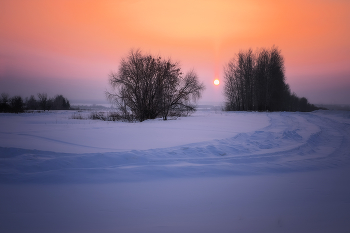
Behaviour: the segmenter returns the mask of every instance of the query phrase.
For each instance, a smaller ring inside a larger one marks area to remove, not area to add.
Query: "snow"
[[[158,148],[164,148],[199,142],[208,141],[230,137],[242,132],[249,132],[269,125],[269,118],[264,114],[235,114],[225,113],[215,114],[206,112],[202,112],[192,117],[180,118],[176,120],[164,121],[160,119],[146,121],[141,123],[107,122],[92,120],[84,120],[70,119],[74,113],[67,111],[57,111],[55,112],[37,113],[35,114],[31,113],[15,115],[5,114],[0,118],[7,119],[1,124],[0,139],[1,139],[0,146],[5,147],[13,147],[27,149],[34,149],[70,153],[81,153],[123,151],[136,150],[144,150]],[[85,117],[89,116],[89,111],[80,113]],[[232,121],[239,122],[239,124],[232,124]]]
[[[109,122],[71,119],[73,111],[55,111],[46,113],[0,114],[0,232],[301,232],[348,232],[350,228],[348,217],[350,213],[350,111],[318,111],[310,113],[294,113],[278,112],[274,113],[199,111],[191,116],[167,121],[156,119],[139,123]],[[88,116],[88,110],[79,113]]]

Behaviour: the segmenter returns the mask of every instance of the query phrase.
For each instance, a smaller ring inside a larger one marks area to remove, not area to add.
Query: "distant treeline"
[[[0,100],[0,112],[20,113],[26,110],[66,110],[70,109],[70,104],[68,100],[61,95],[57,95],[53,98],[48,98],[47,93],[41,93],[37,94],[38,99],[36,99],[34,95],[25,98],[25,100],[20,96],[16,96],[10,97],[7,93],[2,93]]]
[[[311,111],[319,109],[314,105],[309,103],[305,97],[299,98],[296,94],[291,92],[289,85],[285,83],[285,73],[284,60],[279,49],[275,46],[270,49],[262,49],[258,50],[254,53],[250,48],[248,51],[241,51],[225,66],[224,75],[225,81],[224,88],[224,92],[226,100],[225,105],[225,110],[230,111]]]
[[[350,105],[342,104],[317,104],[317,107],[321,109],[334,110],[350,111]]]

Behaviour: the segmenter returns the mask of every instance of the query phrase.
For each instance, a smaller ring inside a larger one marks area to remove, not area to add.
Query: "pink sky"
[[[311,103],[319,103],[350,104],[350,2],[345,0],[328,0],[260,1],[256,0],[236,1],[223,0],[207,1],[203,0],[151,1],[134,0],[130,1],[46,0],[13,0],[0,2],[0,93],[4,92],[25,97],[40,92],[47,92],[50,97],[61,93],[73,102],[105,102],[104,90],[108,89],[108,73],[117,70],[120,59],[132,48],[139,48],[145,52],[172,58],[180,63],[185,72],[193,68],[207,87],[201,102],[219,102],[224,100],[222,89],[223,85],[214,86],[212,81],[216,78],[222,79],[223,66],[240,50],[253,49],[275,45],[280,48],[285,59],[286,81],[298,96],[308,98]]]

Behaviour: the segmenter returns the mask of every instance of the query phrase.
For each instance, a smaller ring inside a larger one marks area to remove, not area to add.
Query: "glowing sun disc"
[[[214,85],[219,85],[220,81],[217,79],[214,80]]]

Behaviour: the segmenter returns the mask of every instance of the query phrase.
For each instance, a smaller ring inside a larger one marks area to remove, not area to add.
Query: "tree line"
[[[37,95],[38,99],[37,100],[33,94],[28,98],[27,96],[23,101],[23,98],[18,95],[11,97],[6,93],[2,93],[0,100],[0,112],[4,112],[19,113],[23,112],[26,110],[66,110],[70,109],[70,101],[61,95],[57,95],[53,98],[49,98],[46,93],[38,93]]]
[[[309,103],[305,97],[299,98],[296,94],[291,92],[289,85],[285,81],[285,73],[284,60],[280,50],[274,46],[270,49],[261,48],[254,52],[250,49],[246,51],[240,51],[234,58],[230,60],[224,68],[224,95],[226,100],[224,109],[228,111],[310,111],[317,110],[317,107]]]
[[[115,117],[117,119],[132,121],[141,121],[162,117],[165,121],[170,117],[178,117],[188,115],[196,110],[196,101],[200,98],[205,87],[193,70],[184,74],[181,70],[180,63],[148,54],[144,54],[139,50],[131,50],[126,57],[122,59],[118,71],[110,73],[109,82],[113,90],[106,93],[107,98],[116,106],[117,110]],[[224,67],[224,89],[225,103],[224,110],[247,111],[311,111],[319,109],[308,102],[306,98],[299,98],[296,94],[291,92],[289,85],[285,81],[285,73],[284,60],[279,49],[274,46],[270,49],[261,48],[254,52],[251,49],[237,53]],[[51,110],[70,109],[70,102],[60,94],[50,99],[45,92],[37,94],[38,99],[33,95],[23,100],[21,96],[14,96],[10,98],[8,94],[2,92],[0,100],[0,112],[11,112],[18,113],[27,110]]]
[[[195,110],[195,103],[197,99],[201,97],[204,86],[199,80],[197,74],[193,71],[183,74],[178,63],[171,60],[153,56],[149,54],[144,54],[139,50],[131,50],[128,56],[122,59],[119,68],[118,72],[111,72],[109,82],[113,89],[113,92],[106,92],[107,98],[117,107],[120,118],[131,121],[135,120],[140,121],[161,117],[166,120],[170,117],[177,117],[187,115]]]

